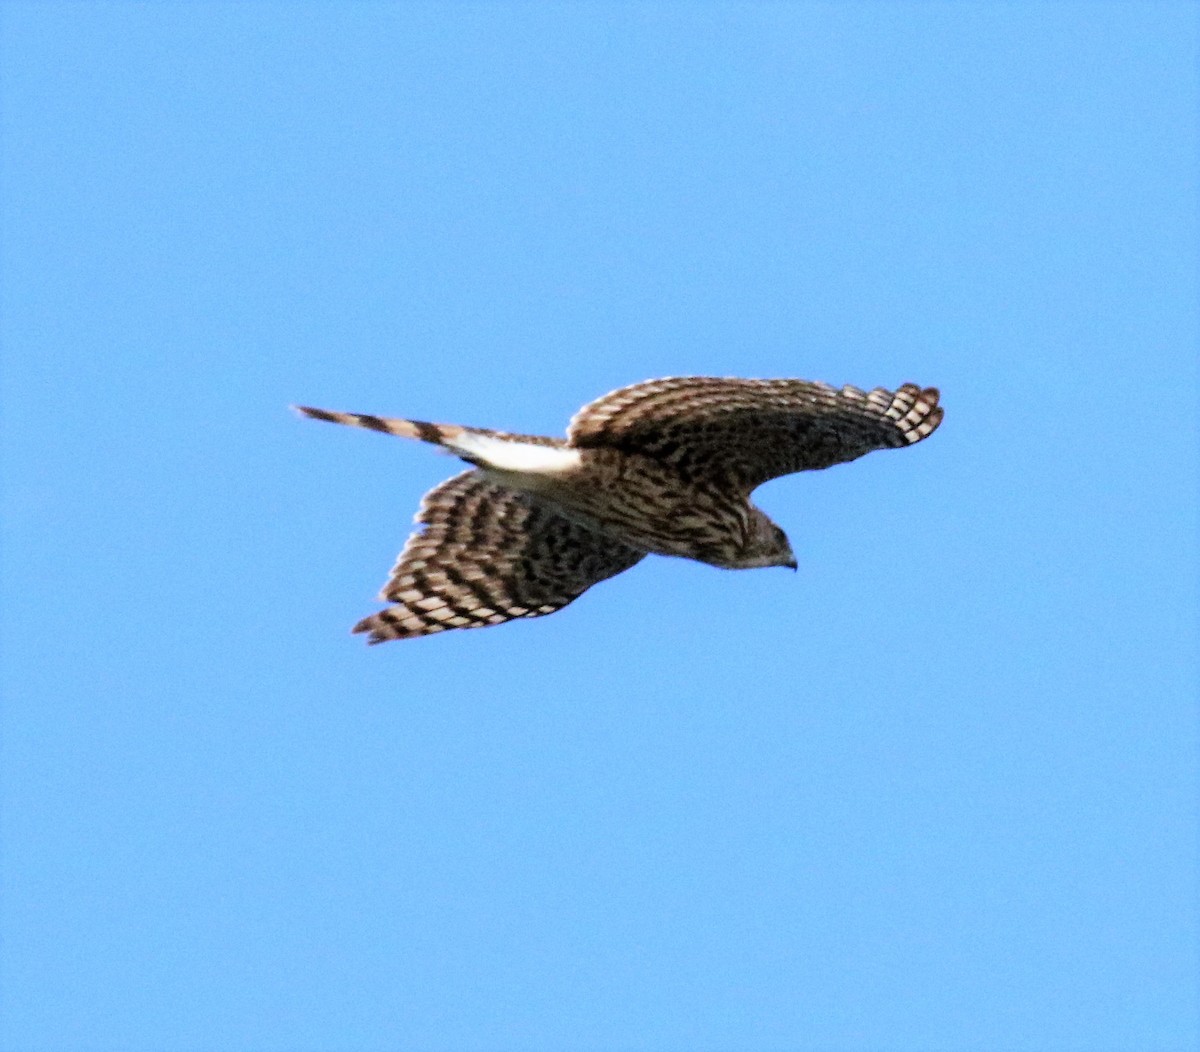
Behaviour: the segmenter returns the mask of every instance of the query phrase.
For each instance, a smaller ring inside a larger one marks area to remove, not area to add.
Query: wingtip
[[[884,414],[896,424],[907,444],[915,444],[932,434],[940,425],[944,416],[944,409],[939,405],[940,391],[935,387],[925,387],[909,382],[901,385],[896,391],[891,404]]]
[[[380,614],[375,614],[362,619],[351,628],[351,634],[358,635],[366,635],[366,644],[371,647],[400,637],[382,630],[379,622]]]

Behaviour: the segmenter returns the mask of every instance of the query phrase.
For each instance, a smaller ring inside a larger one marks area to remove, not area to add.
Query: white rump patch
[[[482,434],[466,432],[444,443],[446,447],[496,470],[516,473],[553,474],[563,473],[578,467],[581,461],[580,452],[574,449],[553,447],[497,438]]]

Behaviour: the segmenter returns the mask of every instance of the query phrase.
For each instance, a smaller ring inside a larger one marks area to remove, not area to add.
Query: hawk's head
[[[753,508],[745,545],[736,563],[736,568],[753,568],[781,566],[797,569],[797,562],[786,533],[758,508]]]

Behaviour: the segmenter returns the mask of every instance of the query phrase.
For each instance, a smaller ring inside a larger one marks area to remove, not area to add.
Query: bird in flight
[[[420,528],[409,537],[379,598],[389,605],[353,627],[374,643],[546,615],[565,607],[590,587],[633,566],[648,554],[684,557],[728,569],[797,565],[786,533],[750,501],[752,490],[772,478],[850,461],[874,450],[909,446],[931,435],[943,419],[938,390],[907,383],[895,390],[832,386],[803,380],[677,377],[649,381],[618,389],[582,407],[571,420],[564,439],[297,406],[304,416],[433,443],[474,466],[428,491],[414,520]]]

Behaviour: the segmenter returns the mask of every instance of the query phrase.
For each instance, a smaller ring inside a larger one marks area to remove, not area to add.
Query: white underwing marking
[[[582,460],[578,450],[496,438],[478,433],[466,432],[445,444],[451,449],[499,470],[539,474],[557,474],[577,468]]]

